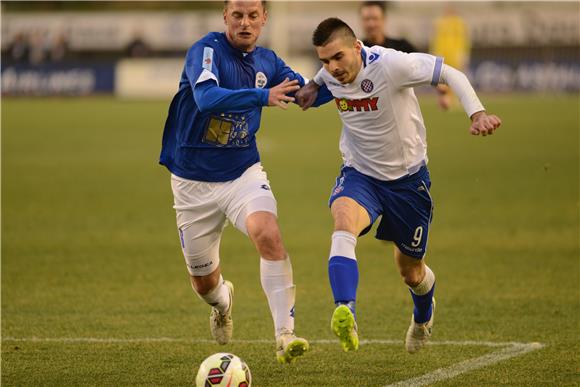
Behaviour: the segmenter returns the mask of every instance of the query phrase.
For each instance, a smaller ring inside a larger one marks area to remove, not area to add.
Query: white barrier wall
[[[144,99],[150,98],[155,99],[165,99],[170,98],[177,92],[180,78],[183,70],[184,63],[183,59],[126,59],[119,62],[116,67],[115,74],[115,85],[114,92],[117,97]],[[311,78],[317,70],[317,67],[310,58],[301,59],[297,58],[288,63],[295,70],[307,78]]]
[[[180,78],[183,68],[183,60],[179,59],[127,59],[119,62],[116,68],[116,74],[115,95],[119,97],[130,98],[166,98],[172,96],[177,92]]]

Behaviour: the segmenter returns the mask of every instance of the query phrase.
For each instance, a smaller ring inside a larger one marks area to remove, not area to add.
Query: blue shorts
[[[380,215],[381,219],[375,237],[380,240],[393,241],[404,254],[421,260],[426,252],[429,227],[433,216],[433,203],[429,191],[431,184],[428,168],[424,166],[417,172],[392,181],[383,181],[363,174],[351,167],[343,167],[334,187],[329,202],[329,206],[339,197],[348,197],[354,200],[366,209],[371,220],[369,227],[362,231],[361,236],[367,233]]]

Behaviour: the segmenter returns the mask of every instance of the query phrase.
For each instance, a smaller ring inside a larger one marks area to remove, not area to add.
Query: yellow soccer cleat
[[[339,339],[342,347],[345,352],[358,350],[359,344],[359,340],[357,330],[357,325],[352,311],[345,305],[339,305],[334,312],[331,321],[331,330]]]
[[[287,364],[294,363],[298,357],[303,356],[309,349],[309,344],[307,340],[296,336],[293,331],[288,330],[284,330],[276,337],[277,351],[276,356],[279,363],[282,364]]]

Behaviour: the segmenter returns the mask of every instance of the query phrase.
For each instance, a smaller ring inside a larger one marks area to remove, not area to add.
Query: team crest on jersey
[[[372,81],[368,79],[364,79],[361,83],[361,88],[364,92],[369,93],[374,89],[374,85]]]
[[[379,97],[375,97],[371,98],[357,99],[335,98],[336,104],[340,112],[355,111],[365,111],[365,112],[378,110],[378,103]]]
[[[265,87],[267,82],[267,78],[265,74],[263,72],[259,72],[256,74],[255,87],[258,88],[263,88]]]

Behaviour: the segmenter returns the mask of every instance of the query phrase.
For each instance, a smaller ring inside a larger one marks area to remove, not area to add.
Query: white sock
[[[277,335],[283,330],[294,330],[295,285],[293,283],[293,276],[291,262],[288,256],[285,260],[272,261],[261,258],[260,263],[261,285],[267,297],[273,320],[275,329],[275,335]]]
[[[347,258],[355,259],[356,261],[355,248],[357,243],[357,239],[355,235],[349,232],[345,231],[335,231],[332,235],[332,240],[330,253],[329,258],[331,258],[334,256],[341,256]]]
[[[429,267],[425,265],[425,277],[418,285],[414,287],[410,287],[411,291],[415,294],[420,296],[428,293],[432,288],[435,282],[435,275]]]
[[[230,298],[229,291],[228,287],[224,285],[224,280],[221,274],[218,281],[218,285],[211,290],[206,294],[202,295],[196,292],[201,299],[211,306],[217,309],[220,313],[225,314],[229,308],[230,304]]]

